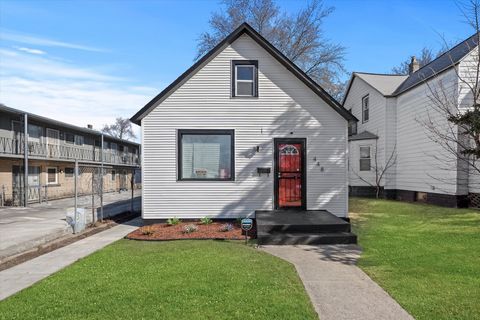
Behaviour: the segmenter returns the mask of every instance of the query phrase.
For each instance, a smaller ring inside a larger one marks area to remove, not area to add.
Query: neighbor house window
[[[369,120],[369,95],[367,95],[362,98],[362,123],[368,122]]]
[[[75,135],[74,140],[75,138],[75,144],[78,145],[83,145],[84,143],[84,137],[80,135]]]
[[[361,146],[360,149],[360,171],[370,171],[371,165],[371,159],[370,150],[370,146]]]
[[[28,124],[28,132],[29,138],[34,138],[39,139],[42,137],[43,129],[42,127],[32,124]]]
[[[242,61],[238,60],[234,60],[232,63],[232,97],[258,97],[258,61],[254,60],[248,60]]]
[[[58,182],[57,168],[55,167],[48,167],[47,170],[47,184],[57,184]]]
[[[74,176],[74,168],[68,167],[66,167],[65,170],[65,177],[69,177],[70,178]]]
[[[75,135],[71,133],[65,133],[65,142],[70,144],[74,144],[75,140]]]
[[[349,136],[358,134],[357,133],[357,122],[355,121],[349,121],[348,126],[348,134]],[[348,110],[351,114],[352,112],[352,110],[351,108]]]
[[[178,130],[178,180],[234,180],[234,130]]]
[[[116,177],[116,171],[114,170],[112,170],[111,175],[111,180],[114,181],[115,181]]]

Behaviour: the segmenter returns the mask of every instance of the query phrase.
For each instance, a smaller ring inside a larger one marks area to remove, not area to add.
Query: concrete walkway
[[[361,270],[355,265],[361,252],[358,246],[350,245],[343,245],[313,246],[299,245],[297,246],[262,246],[261,249],[294,264],[316,310],[322,320],[360,319],[364,320],[413,319],[403,308]]]
[[[141,218],[137,218],[81,240],[21,264],[0,272],[0,301],[26,288],[82,258],[87,256],[94,252],[123,237],[140,226],[142,222]]]
[[[40,204],[31,204],[28,208],[20,207],[4,207],[0,208],[0,261],[4,261],[7,258],[35,248],[72,232],[72,227],[65,221],[67,208],[73,207],[73,198],[66,198],[68,199],[54,200]],[[130,210],[130,204],[131,192],[123,192],[121,193],[109,193],[104,195],[104,213],[105,217],[113,216]],[[83,196],[78,199],[78,207],[86,207],[91,206],[91,196]],[[141,206],[140,195],[142,190],[135,190],[134,207],[135,210],[140,210]],[[92,221],[92,215],[87,213],[87,222]],[[100,201],[96,201],[97,206]],[[87,212],[91,212],[91,208]]]

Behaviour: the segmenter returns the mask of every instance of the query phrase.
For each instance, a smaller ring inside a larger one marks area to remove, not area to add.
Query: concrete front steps
[[[272,211],[256,211],[257,235],[257,243],[260,245],[287,245],[308,244],[312,245],[325,244],[357,244],[357,236],[351,232],[351,228],[350,223],[324,210],[274,210]]]

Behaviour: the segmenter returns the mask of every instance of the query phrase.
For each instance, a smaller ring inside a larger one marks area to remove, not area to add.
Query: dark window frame
[[[193,181],[197,182],[208,181],[219,181],[224,182],[231,181],[235,181],[235,129],[178,129],[177,132],[177,181]],[[195,135],[230,135],[231,143],[230,167],[231,167],[230,177],[226,179],[218,178],[207,178],[203,179],[195,178],[182,178],[182,167],[183,169],[182,160],[182,136],[186,134]]]
[[[362,113],[362,123],[365,123],[369,121],[369,108],[370,104],[369,95],[368,93],[367,95],[363,96],[361,100],[362,108],[361,107]],[[364,102],[367,98],[368,100],[368,102],[366,108]],[[365,108],[367,111],[367,117],[365,117]]]
[[[232,60],[231,65],[231,97],[234,98],[247,98],[245,99],[254,98],[258,98],[258,60]],[[236,66],[239,65],[253,65],[254,67],[253,91],[253,95],[249,96],[243,96],[245,95],[237,96],[236,93]]]

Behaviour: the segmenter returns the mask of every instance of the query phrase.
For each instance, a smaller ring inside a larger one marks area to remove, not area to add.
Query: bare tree
[[[325,36],[322,25],[324,21],[333,11],[333,7],[325,7],[321,0],[311,0],[306,7],[295,14],[289,14],[280,11],[279,6],[272,0],[221,0],[223,8],[221,12],[212,13],[209,23],[212,31],[202,33],[199,39],[197,59],[210,50],[243,22],[247,22],[299,67],[333,96],[339,99],[345,86],[340,80],[345,71],[344,64],[345,48],[339,44],[334,43]]]
[[[104,126],[101,131],[114,137],[121,139],[135,139],[136,137],[135,133],[133,131],[132,125],[129,119],[118,117],[113,124],[109,125],[104,125]]]
[[[384,163],[380,163],[378,158],[379,154],[378,147],[378,140],[376,140],[375,145],[373,156],[374,156],[374,162],[370,164],[370,171],[374,171],[375,178],[373,182],[367,178],[363,177],[356,171],[352,169],[352,171],[358,179],[362,181],[372,187],[376,189],[376,198],[379,199],[381,190],[385,174],[395,165],[397,157],[396,154],[396,145],[393,149]]]
[[[458,82],[458,88],[452,90],[452,79],[446,79],[437,73],[431,81],[426,81],[431,110],[427,115],[426,119],[416,120],[425,128],[430,140],[440,146],[443,152],[432,156],[437,162],[440,168],[448,171],[452,170],[452,164],[455,164],[457,169],[467,181],[469,173],[480,175],[480,166],[478,162],[480,154],[480,49],[478,45],[480,40],[480,0],[471,0],[467,3],[459,5],[461,11],[468,24],[475,30],[474,41],[464,42],[470,54],[462,63],[461,68],[450,55],[451,66],[455,76],[454,83]],[[430,176],[445,183],[458,183],[459,181],[441,177]]]

